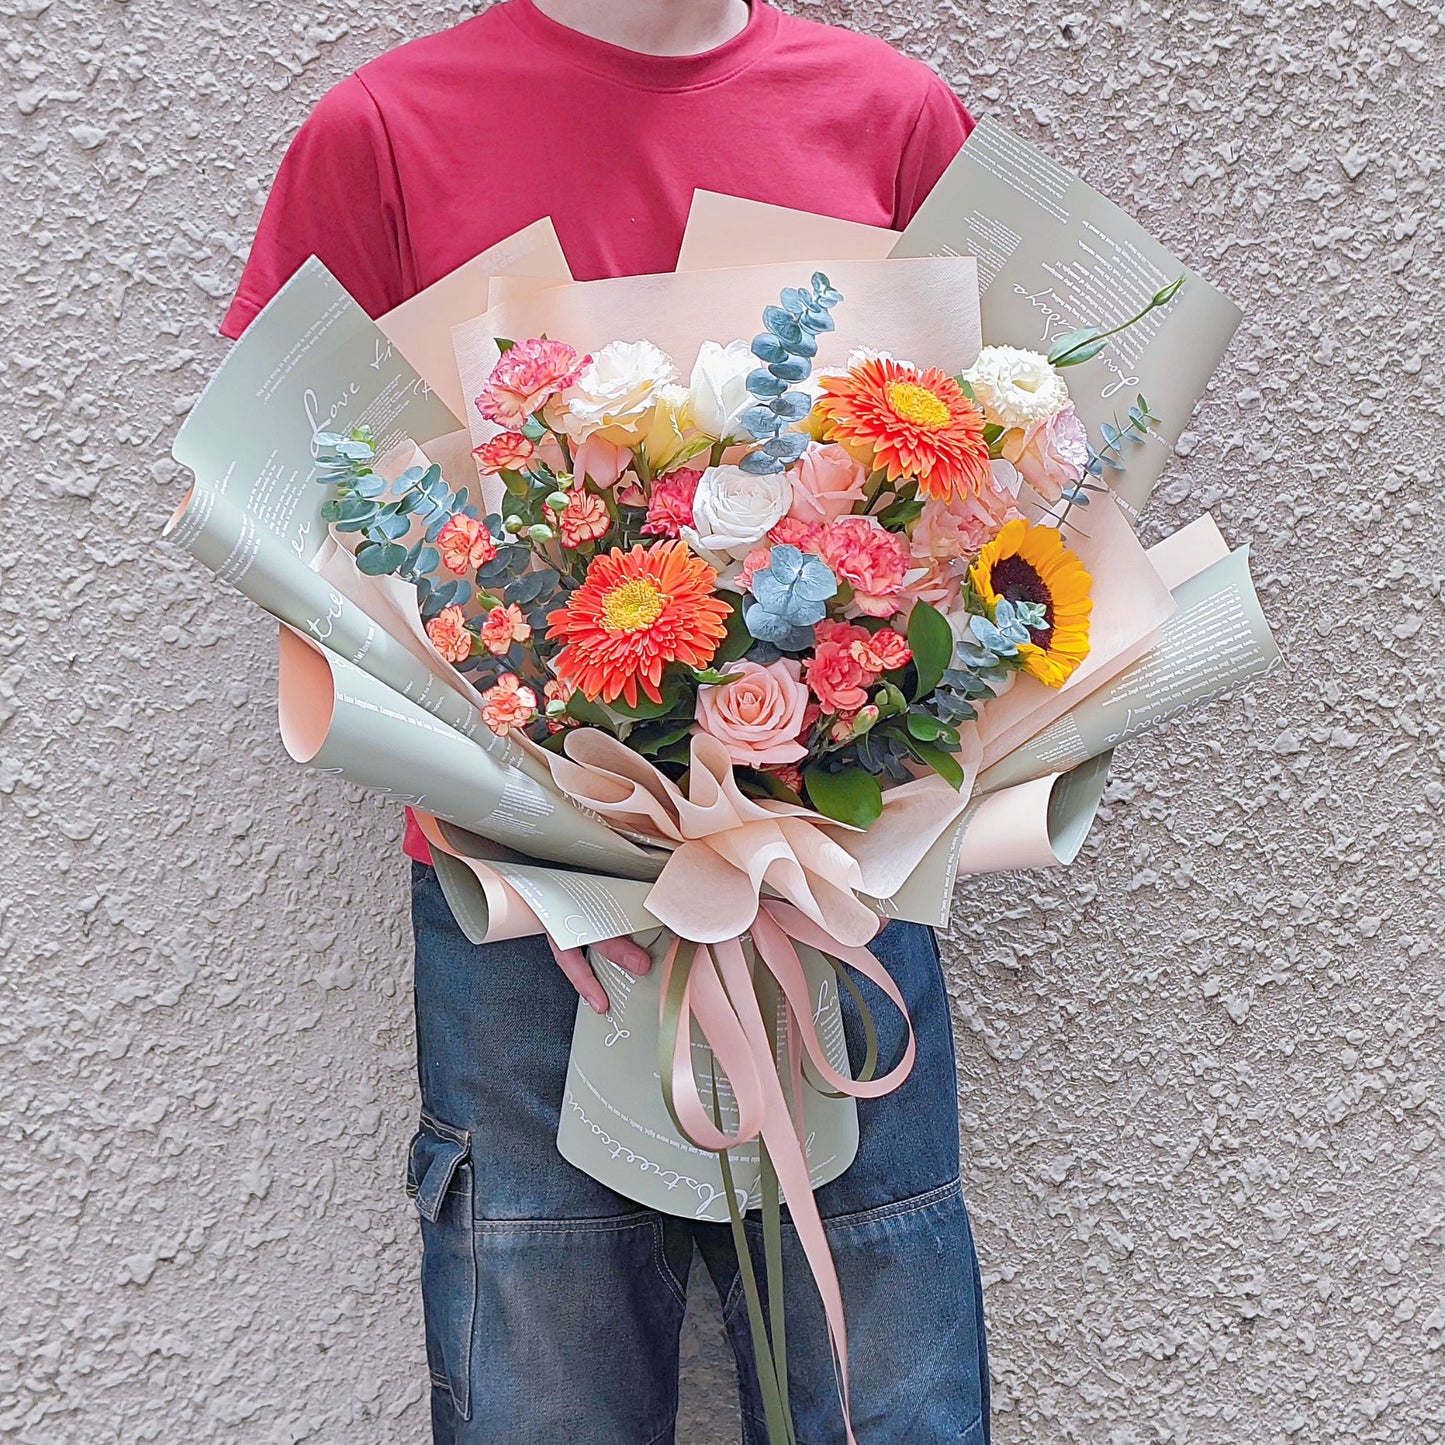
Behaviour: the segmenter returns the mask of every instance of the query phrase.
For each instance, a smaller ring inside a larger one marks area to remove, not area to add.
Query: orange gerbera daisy
[[[983,437],[984,415],[954,380],[936,367],[921,371],[888,358],[869,358],[840,376],[820,376],[821,393],[814,411],[832,425],[830,436],[866,465],[884,471],[890,483],[903,478],[916,480],[921,495],[942,501],[980,491],[987,481],[989,456]]]
[[[646,546],[638,545],[626,552],[615,548],[592,559],[583,584],[571,594],[565,607],[548,615],[548,639],[565,643],[553,662],[558,677],[576,687],[587,699],[609,703],[620,697],[635,708],[639,689],[653,702],[660,702],[664,668],[675,660],[697,668],[708,665],[725,633],[730,604],[715,596],[716,572],[679,541]]]

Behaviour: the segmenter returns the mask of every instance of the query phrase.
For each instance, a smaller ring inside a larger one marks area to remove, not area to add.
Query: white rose
[[[746,341],[735,341],[725,347],[713,341],[704,341],[701,346],[690,379],[691,417],[697,430],[710,439],[722,441],[746,439],[738,420],[742,413],[757,400],[746,390],[746,378],[760,364]]]
[[[756,476],[733,465],[708,468],[700,478],[693,502],[694,527],[683,530],[683,538],[703,553],[722,554],[746,551],[761,540],[787,513],[792,501],[792,487],[786,472]]]
[[[596,353],[582,370],[575,383],[558,397],[556,425],[572,439],[580,442],[597,433],[617,445],[627,446],[635,442],[642,422],[653,406],[658,389],[677,380],[677,370],[669,357],[649,341],[611,342]]]

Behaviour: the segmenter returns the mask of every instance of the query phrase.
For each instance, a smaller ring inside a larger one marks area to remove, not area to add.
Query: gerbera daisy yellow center
[[[946,402],[926,387],[911,382],[897,381],[888,386],[887,393],[889,404],[897,416],[911,424],[932,430],[937,430],[949,425],[953,414]]]
[[[631,633],[647,629],[655,623],[667,604],[667,595],[651,580],[644,577],[626,581],[609,591],[603,600],[601,610],[602,627],[612,633]]]

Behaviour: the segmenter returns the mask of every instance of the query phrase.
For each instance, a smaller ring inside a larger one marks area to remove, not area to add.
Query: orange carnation
[[[462,608],[456,604],[447,607],[425,624],[425,630],[431,643],[445,660],[454,664],[464,661],[470,656],[473,634],[469,628]]]
[[[514,643],[525,644],[531,637],[532,631],[519,606],[515,603],[492,607],[480,627],[481,640],[492,654],[499,656],[507,652]]]
[[[943,500],[980,491],[989,479],[988,448],[983,438],[984,416],[956,381],[937,368],[919,370],[885,357],[874,357],[860,363],[842,376],[820,376],[821,393],[814,412],[831,424],[831,438],[874,470],[883,470],[889,482],[914,479],[922,496]]]
[[[665,542],[646,547],[638,545],[626,552],[615,548],[592,559],[583,584],[571,594],[565,607],[549,614],[547,640],[564,643],[553,664],[559,678],[574,685],[588,699],[609,703],[622,696],[629,706],[637,706],[639,688],[651,701],[660,702],[664,668],[674,661],[698,668],[708,665],[724,635],[730,604],[715,595],[716,572],[680,542]]]
[[[488,531],[478,520],[459,512],[443,526],[435,540],[443,564],[449,570],[460,575],[481,568],[496,557],[497,549]]]
[[[494,685],[481,694],[481,709],[483,721],[497,735],[504,736],[511,730],[529,725],[538,715],[536,694],[531,688],[523,685],[514,674],[502,674]]]

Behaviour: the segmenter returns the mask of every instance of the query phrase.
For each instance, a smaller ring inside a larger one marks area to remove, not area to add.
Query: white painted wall
[[[959,1027],[966,1180],[987,1275],[1001,1445],[1437,1441],[1445,1438],[1441,812],[1440,239],[1442,10],[1426,0],[1091,0],[798,4],[809,13],[870,28],[938,66],[977,110],[998,114],[1124,202],[1246,307],[1246,324],[1161,491],[1150,539],[1208,505],[1233,539],[1247,539],[1291,666],[1195,723],[1126,749],[1095,839],[1071,873],[970,888],[948,958]],[[258,614],[155,539],[181,483],[167,457],[171,432],[223,351],[213,332],[286,139],[324,88],[380,49],[464,13],[442,1],[0,0],[8,99],[0,110],[0,438],[0,1438],[27,1445],[210,1441],[419,1445],[426,1437],[413,1223],[399,1183],[414,1101],[403,867],[373,867],[400,832],[395,812],[287,765],[274,731],[272,632]],[[689,1328],[684,1445],[735,1439],[716,1316],[703,1299]]]

